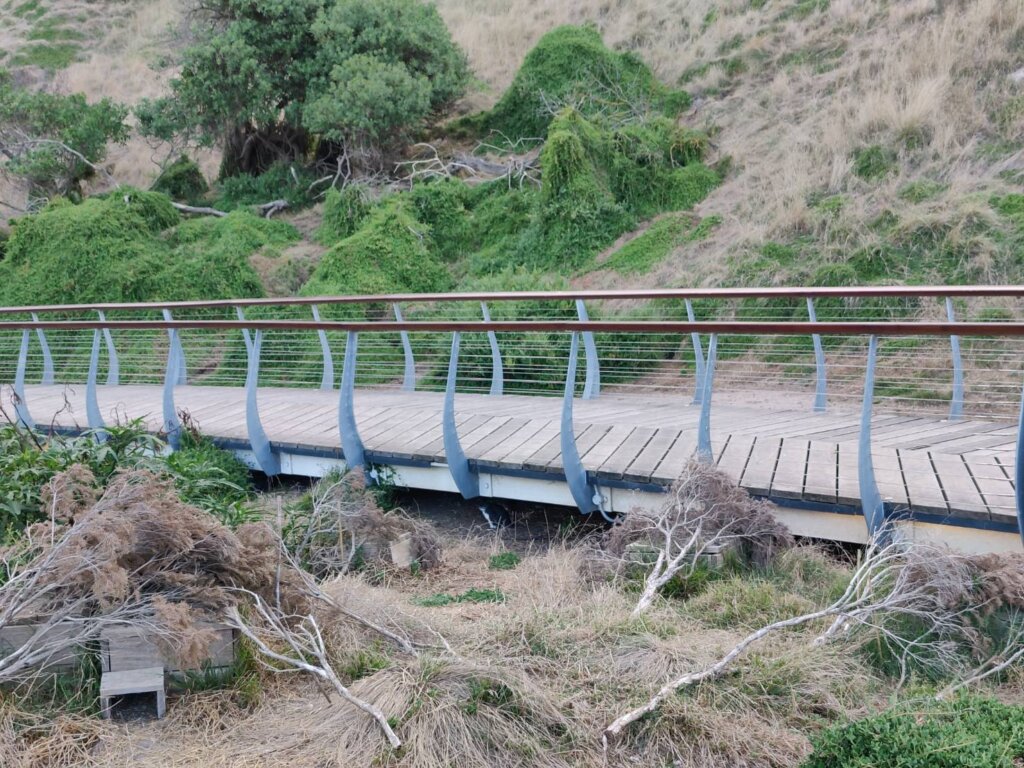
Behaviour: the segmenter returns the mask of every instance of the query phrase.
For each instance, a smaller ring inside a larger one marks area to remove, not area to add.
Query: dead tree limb
[[[314,615],[310,614],[302,617],[287,616],[269,606],[256,594],[247,590],[242,590],[250,600],[252,608],[262,623],[258,626],[251,624],[242,618],[236,607],[229,608],[226,614],[227,623],[248,638],[263,657],[311,675],[318,680],[330,685],[340,697],[372,717],[378,724],[393,748],[398,749],[402,744],[382,710],[373,704],[356,696],[343,684],[330,663],[321,630]],[[285,644],[291,653],[275,651],[271,644],[275,642]],[[263,662],[269,669],[277,669],[268,663]]]
[[[684,674],[665,684],[644,704],[622,715],[605,728],[602,735],[604,749],[628,727],[646,715],[656,711],[666,699],[681,690],[706,680],[717,678],[746,650],[778,631],[830,619],[832,623],[813,642],[818,645],[852,635],[858,628],[878,631],[903,654],[901,664],[912,658],[936,657],[940,663],[953,664],[954,638],[961,634],[966,611],[961,607],[971,594],[971,573],[963,558],[934,546],[876,539],[872,542],[842,596],[825,608],[772,623],[746,636],[716,662],[700,670]],[[926,623],[927,631],[913,638],[905,638],[885,625],[885,617],[915,617]]]

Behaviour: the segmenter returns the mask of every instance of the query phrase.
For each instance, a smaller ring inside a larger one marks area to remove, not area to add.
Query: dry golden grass
[[[702,215],[719,214],[725,221],[707,241],[687,246],[649,274],[633,279],[648,285],[713,284],[726,274],[725,257],[744,247],[827,229],[832,251],[839,254],[850,243],[871,242],[867,225],[881,210],[898,205],[906,221],[965,222],[988,192],[1004,188],[999,172],[1024,167],[1020,151],[993,158],[980,151],[982,144],[1002,135],[1021,138],[1023,110],[1005,112],[1001,122],[994,116],[1024,90],[1007,76],[1021,64],[1017,55],[1024,28],[1024,3],[1019,0],[977,0],[960,4],[929,0],[832,0],[825,9],[795,14],[796,0],[769,0],[757,9],[746,1],[579,0],[555,2],[441,0],[437,5],[489,91],[470,100],[475,109],[496,100],[530,47],[552,25],[595,22],[609,44],[638,52],[668,84],[703,63],[712,66],[683,85],[697,98],[685,121],[699,127],[714,127],[717,153],[733,157],[734,174],[697,209]],[[858,147],[875,144],[901,148],[896,173],[883,183],[867,183],[852,174],[851,153]],[[916,206],[897,199],[897,191],[909,180],[931,178],[950,185],[937,199]],[[821,217],[807,205],[811,194],[845,194],[847,203],[837,217]],[[983,275],[991,271],[991,245],[980,239],[971,249],[971,260]],[[588,288],[617,285],[620,275],[587,276]],[[725,62],[740,59],[747,70],[731,74]],[[920,146],[904,148],[909,138]]]
[[[15,712],[0,701],[0,763],[11,768],[109,766],[243,768],[287,765],[296,768],[343,768],[366,765],[436,768],[452,765],[535,766],[570,768],[671,764],[691,768],[798,766],[809,750],[808,736],[827,723],[885,708],[892,688],[844,647],[810,647],[808,634],[781,635],[741,658],[730,674],[670,700],[658,716],[643,721],[604,757],[600,741],[601,728],[625,709],[640,704],[665,680],[714,661],[745,633],[741,620],[725,627],[719,617],[677,600],[658,602],[642,620],[629,616],[637,596],[614,583],[587,584],[579,577],[588,549],[553,544],[549,550],[527,554],[514,570],[490,570],[487,559],[500,548],[493,538],[447,541],[443,566],[416,576],[394,572],[370,582],[359,576],[342,576],[324,588],[345,606],[427,643],[442,632],[455,653],[431,652],[416,660],[393,651],[362,629],[325,616],[336,668],[352,682],[351,691],[384,709],[404,743],[402,752],[390,754],[377,727],[364,715],[333,696],[330,701],[306,679],[265,673],[260,701],[251,709],[242,708],[233,692],[198,693],[171,700],[166,720],[142,724],[110,724],[79,717],[16,722]],[[799,548],[783,554],[777,562],[794,605],[813,599],[842,568],[816,551]],[[417,599],[438,593],[460,593],[471,587],[502,590],[506,602],[424,607]],[[1020,700],[1021,679],[1010,678],[999,691],[1003,699]]]

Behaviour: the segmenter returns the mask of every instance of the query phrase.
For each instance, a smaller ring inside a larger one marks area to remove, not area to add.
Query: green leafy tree
[[[303,160],[312,152],[320,161],[332,163],[347,150],[369,150],[369,158],[381,158],[433,113],[443,110],[462,94],[469,75],[464,55],[454,44],[436,9],[418,0],[205,0],[200,16],[208,23],[196,44],[185,50],[180,77],[172,81],[172,97],[143,102],[137,112],[144,134],[167,141],[187,132],[199,143],[218,144],[225,150],[221,176],[263,172],[277,162]]]
[[[0,71],[0,171],[28,181],[31,196],[48,198],[59,195],[78,194],[81,181],[93,176],[105,157],[109,141],[123,143],[128,137],[127,108],[105,99],[90,105],[82,94],[63,95],[41,92],[31,92],[15,86],[8,73]]]

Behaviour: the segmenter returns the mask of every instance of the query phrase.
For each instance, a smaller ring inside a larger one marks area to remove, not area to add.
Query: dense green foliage
[[[8,73],[0,69],[0,159],[0,169],[23,178],[29,183],[33,195],[48,197],[59,194],[78,194],[80,182],[94,174],[93,166],[104,160],[109,142],[125,142],[129,133],[125,121],[127,110],[105,98],[90,105],[82,94],[61,95],[43,92],[34,92],[15,87]]]
[[[201,6],[217,22],[207,26],[196,43],[184,52],[181,73],[172,83],[173,97],[143,102],[137,112],[144,133],[167,140],[181,132],[223,147],[222,178],[242,172],[261,173],[279,161],[305,160],[311,149],[320,161],[337,153],[339,147],[389,151],[432,114],[440,112],[461,96],[468,78],[466,62],[434,7],[417,0],[210,0]]]
[[[194,203],[200,200],[210,190],[206,180],[197,164],[186,155],[181,155],[177,160],[167,166],[161,173],[151,187],[152,191],[161,192],[174,200]]]
[[[291,226],[263,219],[237,211],[224,218],[206,218],[182,222],[164,194],[122,188],[107,196],[91,198],[77,205],[59,199],[37,214],[18,219],[13,227],[5,259],[0,264],[0,300],[6,305],[109,302],[261,296],[264,291],[247,258],[258,248],[283,245],[299,236]]]
[[[877,766],[898,766],[904,768],[1014,768],[1024,759],[1024,709],[979,697],[964,697],[949,703],[907,704],[893,708],[879,715],[831,728],[813,738],[814,752],[804,764],[804,768],[873,768]]]
[[[220,450],[204,439],[186,434],[181,450],[166,457],[162,455],[163,443],[145,432],[139,423],[127,425],[107,427],[107,439],[99,442],[93,432],[76,437],[30,434],[12,425],[0,426],[0,535],[8,536],[46,517],[42,493],[45,486],[55,475],[78,465],[86,466],[94,476],[97,489],[102,490],[117,471],[127,468],[144,467],[172,477],[184,501],[217,515],[224,523],[237,524],[253,518],[247,506],[251,485],[246,468],[232,455]]]
[[[364,221],[370,209],[366,187],[354,184],[347,186],[340,190],[332,187],[328,191],[323,204],[321,224],[316,233],[317,240],[329,245],[352,235]]]
[[[685,92],[670,90],[661,85],[647,66],[635,54],[614,52],[605,46],[597,29],[592,26],[563,26],[546,33],[526,57],[512,84],[492,111],[474,119],[483,130],[498,131],[511,141],[521,137],[543,138],[556,111],[568,105],[576,106],[586,115],[617,113],[635,114],[657,111],[673,117],[690,102]]]
[[[395,291],[414,292],[444,291],[451,286],[451,279],[443,264],[431,253],[431,229],[415,219],[401,195],[387,200],[373,211],[357,231],[339,242],[325,254],[303,290],[304,295],[366,294]]]

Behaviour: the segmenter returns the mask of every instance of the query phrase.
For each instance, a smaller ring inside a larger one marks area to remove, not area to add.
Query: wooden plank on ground
[[[859,482],[858,461],[858,447],[856,443],[840,443],[836,445],[837,453],[837,504],[860,507],[861,503],[861,495]]]
[[[910,506],[913,511],[934,514],[947,515],[949,510],[927,451],[904,450],[897,451],[909,497]]]

